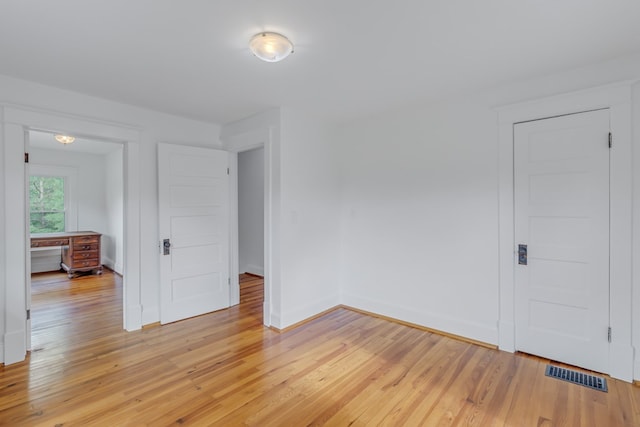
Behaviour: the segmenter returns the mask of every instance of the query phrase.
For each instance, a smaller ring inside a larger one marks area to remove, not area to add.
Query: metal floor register
[[[545,375],[551,377],[566,381],[600,391],[608,392],[606,379],[592,375],[586,374],[580,372],[549,365],[546,368]]]

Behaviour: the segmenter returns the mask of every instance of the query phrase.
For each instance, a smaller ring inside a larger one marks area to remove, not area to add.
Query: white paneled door
[[[161,323],[168,323],[224,308],[229,307],[229,194],[228,153],[220,150],[165,144],[158,144],[159,203],[161,278]]]
[[[517,124],[514,129],[515,235],[516,252],[516,349],[525,352],[600,372],[608,372],[609,345],[608,341],[609,309],[609,110],[600,110]]]

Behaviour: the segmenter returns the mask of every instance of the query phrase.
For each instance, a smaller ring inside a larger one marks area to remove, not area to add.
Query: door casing
[[[28,130],[45,131],[55,133],[67,133],[95,139],[124,143],[124,267],[123,324],[125,330],[136,330],[142,327],[142,308],[140,300],[140,211],[139,130],[134,126],[120,124],[30,107],[10,105],[0,105],[4,147],[5,177],[18,177],[23,184],[18,186],[11,180],[5,182],[5,205],[20,207],[8,211],[5,220],[5,240],[15,243],[13,249],[5,254],[5,265],[25,266],[8,270],[5,280],[5,312],[11,321],[4,324],[5,339],[2,354],[2,362],[8,365],[25,359],[30,333],[26,317],[28,284],[26,267],[29,250],[26,244],[28,233],[26,222],[26,194],[24,153],[29,143],[25,140]]]
[[[610,128],[610,111],[600,110],[520,123],[514,127],[515,236],[517,242],[516,251],[521,244],[528,245],[528,254],[525,261],[518,260],[515,266],[515,297],[516,349],[599,372],[608,372],[609,346],[607,342],[607,328],[609,324],[609,236],[610,150],[607,138]]]
[[[277,126],[258,123],[255,127],[251,126],[249,130],[243,129],[237,130],[232,128],[221,137],[230,153],[231,178],[230,185],[230,247],[231,305],[239,304],[239,251],[238,222],[238,192],[237,153],[257,148],[264,148],[264,210],[263,214],[264,222],[264,282],[263,325],[268,326],[280,327],[280,320],[278,314],[279,286],[278,288],[279,274],[278,229],[275,219],[278,215],[278,207],[274,200],[274,194],[279,193],[279,183],[276,178],[279,165],[273,160],[276,155],[279,138],[279,130]],[[266,114],[268,121],[273,121],[273,111]]]
[[[515,290],[514,269],[515,265],[514,208],[514,173],[513,150],[514,137],[513,128],[516,123],[600,109],[609,108],[611,113],[611,129],[613,137],[613,146],[611,150],[611,224],[610,273],[611,295],[610,304],[612,339],[610,350],[609,373],[612,377],[628,381],[634,380],[634,353],[632,343],[632,239],[632,199],[633,194],[632,179],[632,83],[624,82],[583,91],[497,108],[499,127],[498,165],[499,169],[499,300],[498,343],[500,349],[511,352],[515,351]]]

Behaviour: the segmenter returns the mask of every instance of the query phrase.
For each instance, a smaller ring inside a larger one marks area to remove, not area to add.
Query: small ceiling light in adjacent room
[[[55,137],[56,140],[61,143],[67,145],[65,144],[70,144],[74,142],[75,141],[75,137],[66,135],[58,134],[56,134]]]
[[[250,41],[249,46],[254,55],[266,62],[278,62],[286,58],[289,54],[293,53],[293,44],[284,36],[280,34],[271,32],[263,32],[252,37]]]

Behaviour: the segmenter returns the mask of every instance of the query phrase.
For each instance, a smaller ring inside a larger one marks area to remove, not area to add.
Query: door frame
[[[230,269],[231,280],[230,299],[231,306],[239,303],[239,247],[238,224],[238,190],[237,153],[263,147],[264,151],[264,283],[263,324],[268,327],[280,324],[280,279],[279,226],[280,164],[279,160],[280,152],[280,109],[271,109],[250,118],[226,125],[222,129],[220,138],[230,153]]]
[[[238,205],[238,154],[252,149],[263,148],[264,152],[263,160],[264,164],[263,187],[264,202],[263,213],[264,232],[263,236],[264,252],[264,290],[263,313],[263,324],[271,327],[271,299],[272,262],[271,264],[272,231],[270,226],[272,214],[271,205],[272,196],[270,174],[271,162],[269,161],[271,153],[270,131],[246,134],[241,138],[234,138],[234,144],[228,147],[230,151],[230,166],[231,170],[230,181],[230,265],[231,284],[230,301],[231,306],[239,304],[240,300],[239,275],[239,225],[238,216],[239,212]]]
[[[626,82],[497,108],[498,121],[499,231],[499,299],[498,344],[501,350],[515,352],[515,274],[516,244],[514,234],[514,127],[516,123],[600,109],[609,109],[611,131],[614,136],[610,159],[610,324],[612,332],[608,373],[613,377],[631,382],[634,377],[634,353],[632,343],[632,199],[633,192],[632,181],[632,82]]]
[[[124,250],[123,311],[123,326],[128,331],[140,329],[142,324],[142,309],[140,301],[140,215],[139,128],[131,125],[104,121],[47,110],[6,104],[0,104],[2,114],[5,176],[25,177],[26,169],[23,160],[25,149],[28,145],[27,132],[32,130],[71,134],[87,138],[122,143],[124,160],[124,225],[123,246]],[[6,250],[4,265],[21,267],[7,269],[5,280],[5,308],[6,317],[3,362],[9,364],[24,360],[27,349],[27,334],[31,334],[26,321],[26,297],[28,280],[26,266],[29,249],[26,244],[29,235],[26,219],[26,183],[22,178],[20,183],[5,181],[5,205],[19,208],[6,209],[5,224],[5,240],[12,242],[12,250]]]

